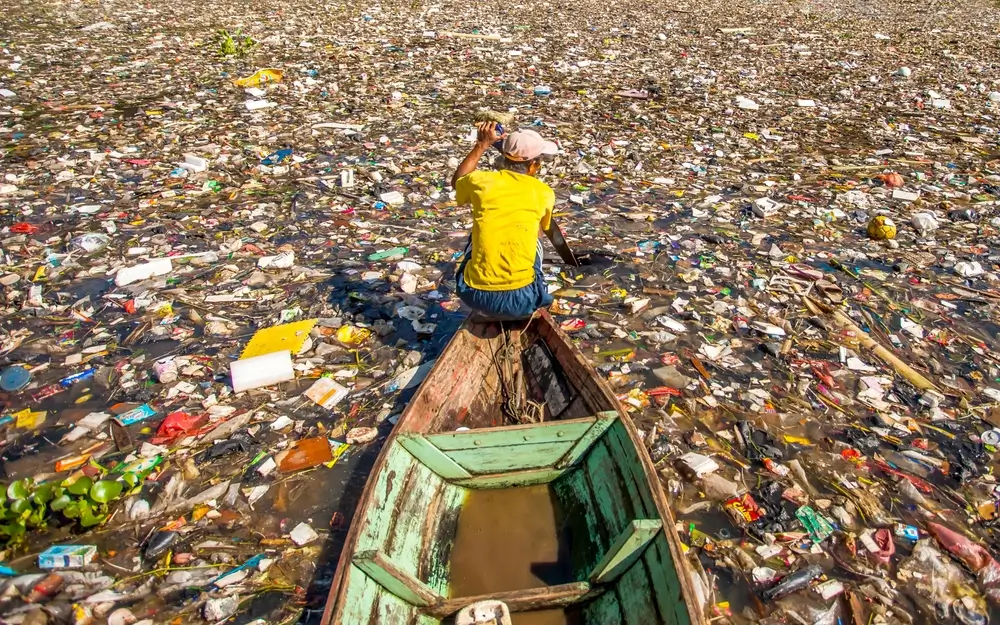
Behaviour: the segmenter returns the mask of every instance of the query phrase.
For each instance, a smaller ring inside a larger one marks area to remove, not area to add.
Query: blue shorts
[[[499,320],[522,319],[529,317],[538,309],[552,304],[553,298],[548,292],[542,271],[543,251],[541,238],[537,243],[534,267],[535,278],[533,283],[519,289],[504,291],[484,291],[468,286],[464,277],[464,271],[471,256],[471,238],[465,249],[465,256],[458,268],[456,276],[457,293],[461,300],[475,311],[490,318]]]

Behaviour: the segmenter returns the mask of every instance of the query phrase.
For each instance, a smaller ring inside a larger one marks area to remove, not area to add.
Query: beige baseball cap
[[[543,155],[554,155],[559,153],[559,148],[555,143],[544,139],[540,134],[532,130],[517,130],[503,138],[502,151],[505,157],[513,161],[531,161]]]

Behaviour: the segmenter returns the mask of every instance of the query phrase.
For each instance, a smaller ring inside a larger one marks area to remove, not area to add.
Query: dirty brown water
[[[469,596],[508,591],[534,589],[573,581],[565,541],[567,536],[560,531],[562,513],[557,499],[548,484],[520,488],[471,490],[459,516],[454,545],[451,556],[450,590],[453,597]],[[512,620],[517,625],[567,625],[578,622],[572,611],[547,610],[515,614]]]
[[[272,490],[256,507],[260,528],[269,530],[283,521],[288,523],[298,519],[313,518],[318,529],[322,527],[331,513],[338,508],[338,501],[349,496],[343,490],[360,489],[367,476],[362,472],[355,474],[351,469],[352,458],[330,470],[324,469],[313,471]],[[116,80],[124,84],[114,88],[130,92],[114,106],[122,117],[133,117],[144,104],[160,100],[166,95],[172,95],[175,90],[166,90],[151,97],[145,94],[151,88],[142,73],[137,72],[133,75],[119,72]],[[93,399],[81,405],[72,403],[91,389],[84,387],[59,395],[46,402],[45,407],[51,410],[50,421],[56,416],[65,421],[74,421],[71,409],[80,409],[84,415],[90,407],[96,410],[105,407],[99,395],[95,394]],[[743,535],[727,516],[716,509],[713,513],[686,515],[681,521],[695,523],[700,529],[720,539]],[[52,460],[68,451],[45,445],[43,440],[38,453],[19,460],[11,459],[10,465],[16,476],[27,475],[51,467]],[[191,29],[199,33],[205,30],[199,22],[204,19],[203,11],[194,13],[200,25],[191,27],[191,13],[180,7],[167,19],[155,25],[156,30],[183,35],[182,29]],[[638,231],[659,232],[687,219],[678,212],[651,224],[626,224],[615,233],[616,237],[641,238]],[[737,597],[741,595],[749,596],[749,590],[745,582],[737,577],[731,579],[724,577],[719,584],[721,596],[731,600],[735,612],[739,612],[743,605]],[[840,148],[844,156],[850,153],[849,146],[862,145],[866,147],[871,140],[862,135],[859,126],[838,126],[836,139],[848,147]],[[793,434],[807,436],[818,442],[830,428],[787,427],[784,431]],[[632,200],[633,194],[627,193],[614,197],[595,186],[594,192],[602,191],[602,201],[623,200],[621,210],[627,210],[629,203],[642,210],[642,203]],[[44,114],[50,110],[38,108],[44,119],[24,120],[30,123],[44,124],[51,129],[58,129],[53,123],[60,117],[71,117],[64,114]],[[60,57],[69,58],[65,53],[52,55],[49,70],[71,70],[76,67],[73,63],[63,62]],[[549,617],[543,613],[532,614],[516,614],[515,625],[530,625],[538,622],[532,619]],[[104,189],[84,191],[76,188],[72,194],[74,201],[100,196]],[[277,624],[278,620],[268,609],[259,611],[253,609],[245,616],[264,619]],[[586,344],[582,345],[592,362],[610,364],[609,359],[594,356],[598,348]],[[279,604],[286,599],[286,594],[270,593],[268,597],[262,597],[261,604]],[[69,194],[61,190],[52,194],[50,201],[56,205],[69,203]],[[915,130],[940,132],[939,128],[929,127],[912,118],[908,120]],[[980,320],[983,330],[991,337],[995,336],[998,328],[992,322]],[[667,203],[676,198],[654,193],[648,196],[658,205]],[[897,511],[905,521],[916,523],[919,518],[912,510]],[[254,68],[251,62],[230,69],[234,74],[241,75]],[[964,317],[965,305],[960,303],[958,323],[968,331],[970,325]],[[624,340],[611,345],[601,344],[600,350],[609,350],[632,345]],[[637,424],[647,432],[651,428],[653,420],[637,419]],[[632,269],[616,267],[612,274],[618,279]],[[232,538],[238,539],[250,534],[245,528],[231,533]],[[226,15],[224,5],[212,9],[223,12],[222,16],[213,18],[225,23]],[[57,431],[48,431],[46,436],[57,440],[61,433]],[[241,456],[226,460],[235,464],[248,459]],[[811,454],[805,449],[799,456],[805,463]],[[58,40],[58,30],[51,35],[43,33],[44,38]],[[608,320],[602,315],[589,315],[589,320]],[[909,7],[923,21],[921,9]],[[150,30],[153,26],[136,24],[135,28]],[[97,540],[103,553],[106,549],[100,535]],[[651,347],[642,354],[658,353],[655,348]],[[824,271],[837,275],[835,270],[823,266]],[[882,265],[874,268],[885,271],[890,267]],[[48,30],[32,27],[27,32]],[[647,387],[658,385],[651,378]],[[991,614],[991,620],[997,623],[997,614]],[[812,357],[831,357],[813,353]],[[644,329],[641,323],[632,329]],[[851,5],[851,12],[858,11],[857,7]],[[275,508],[275,501],[285,502]],[[712,373],[717,371],[706,362]],[[220,529],[219,534],[226,534],[225,529]],[[128,60],[128,55],[123,55],[123,61]]]
[[[453,584],[456,596],[535,587],[571,581],[566,569],[564,577],[539,574],[538,564],[558,565],[559,556],[558,508],[545,487],[504,491],[474,491],[460,519],[453,562]],[[354,510],[350,500],[364,484],[367,474],[353,472],[351,458],[331,470],[319,469],[275,486],[255,507],[253,514],[238,521],[211,526],[193,535],[186,545],[225,536],[239,548],[233,555],[237,563],[254,554],[255,530],[274,534],[307,520],[320,530],[331,525],[335,511],[343,515],[323,550],[314,560],[304,557],[287,570],[281,580],[304,586],[318,583],[308,607],[319,613],[336,561],[335,535],[345,529]],[[96,384],[84,383],[47,400],[38,407],[50,410],[49,423],[71,423],[91,411],[105,409],[107,397]],[[53,445],[63,433],[50,429],[23,458],[8,458],[7,466],[11,479],[46,472],[59,457],[70,455],[70,450]],[[717,512],[682,515],[677,520],[691,525],[719,540],[747,540],[746,535],[728,516]],[[719,575],[718,588],[736,613],[753,606],[753,590],[743,577],[705,562],[707,568]],[[579,345],[594,364],[617,368],[615,360],[596,353],[629,347],[636,350],[635,360],[660,354],[663,350],[643,342],[613,341],[594,344],[584,339]],[[622,280],[635,270],[632,265],[597,256],[594,263],[578,268],[561,267],[567,274],[586,278]],[[818,441],[838,428],[820,427],[818,423],[783,422],[767,415],[771,432],[782,432]],[[579,622],[579,614],[557,610],[515,614],[514,625],[563,625]],[[265,593],[253,600],[249,613],[265,618],[279,613],[294,600],[286,593]],[[148,361],[178,349],[179,342],[167,340],[130,346],[133,356],[145,353]],[[430,342],[432,352],[443,348],[462,319],[448,313],[438,320],[441,327]],[[136,613],[161,613],[183,603],[182,599],[144,603]],[[120,539],[110,532],[89,538],[104,552],[121,548]],[[99,296],[104,285],[97,281],[80,283],[72,296]],[[65,528],[53,528],[52,533],[32,541],[35,545],[72,538]],[[649,432],[656,419],[635,418],[642,430]],[[668,351],[676,353],[683,347],[696,347],[684,337]],[[917,523],[917,516],[910,510],[896,512],[908,522]],[[414,340],[406,325],[395,335],[404,340]],[[247,464],[252,454],[226,459],[235,464]],[[646,387],[661,385],[650,374]],[[808,449],[799,456],[808,467]],[[131,536],[132,544],[140,544],[143,536]],[[92,398],[80,404],[74,403],[90,393]],[[646,330],[640,322],[627,329]],[[142,426],[129,428],[136,437]],[[688,499],[678,502],[678,508],[692,502]],[[129,562],[110,559],[126,567]],[[484,574],[482,562],[491,564]],[[819,358],[830,358],[822,353],[812,355]],[[830,571],[839,577],[839,567]],[[32,351],[28,344],[21,351]]]

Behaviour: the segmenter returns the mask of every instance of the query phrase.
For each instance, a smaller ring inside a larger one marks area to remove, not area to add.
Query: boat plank
[[[419,606],[434,605],[442,600],[441,596],[411,574],[401,568],[380,550],[357,553],[353,558],[351,562],[385,589],[408,603]]]
[[[620,624],[624,622],[621,611],[618,595],[616,591],[610,591],[604,593],[593,601],[587,604],[584,609],[584,623],[607,624]]]
[[[570,450],[556,463],[556,468],[565,468],[576,464],[586,453],[591,447],[618,418],[618,411],[606,411],[597,415],[596,419],[588,430],[581,436]]]
[[[679,580],[668,537],[664,534],[657,537],[643,555],[643,559],[650,574],[650,579],[661,617],[665,623],[685,624],[690,622],[684,600],[681,580]],[[626,422],[622,422],[609,430],[606,440],[612,447],[618,450],[622,458],[630,460],[622,462],[621,467],[625,474],[632,476],[638,488],[637,493],[629,493],[632,498],[646,510],[649,516],[660,516],[661,508],[656,505],[657,494],[662,496],[656,474],[644,468],[643,457],[630,453],[626,453],[625,449],[635,449]],[[673,531],[668,524],[663,531]],[[668,521],[672,517],[664,516]]]
[[[430,468],[433,472],[446,479],[468,478],[472,475],[446,455],[423,435],[403,433],[398,438],[399,443],[423,464]]]
[[[524,444],[537,444],[555,442],[577,441],[592,428],[597,419],[595,416],[581,419],[528,424],[494,428],[483,428],[467,431],[425,435],[426,439],[442,452],[473,449],[487,449],[493,447],[506,447]]]
[[[411,454],[400,446],[394,445],[388,451],[384,468],[374,477],[377,481],[372,493],[372,499],[359,516],[362,524],[355,551],[367,551],[381,549],[385,544],[396,518],[396,507],[403,492],[407,477],[417,464]]]
[[[469,490],[452,484],[445,483],[434,507],[430,509],[425,522],[426,528],[423,535],[422,557],[418,577],[426,581],[427,585],[444,596],[448,595],[450,572],[450,556],[459,515]]]
[[[412,619],[415,611],[415,607],[382,587],[373,611],[374,617],[368,625],[378,625],[392,623],[409,623]]]
[[[607,526],[600,522],[596,513],[597,508],[587,481],[585,470],[579,466],[553,483],[553,489],[563,508],[569,531],[571,564],[576,579],[586,579],[610,543]]]
[[[424,518],[445,482],[424,465],[415,463],[399,506],[398,518],[388,539],[384,550],[386,555],[403,570],[415,576],[418,574],[423,544]]]
[[[471,405],[483,386],[487,383],[492,366],[493,339],[476,340],[467,328],[462,328],[455,336],[438,359],[436,364],[407,408],[397,427],[402,431],[417,432],[428,432],[449,413],[457,414]]]
[[[602,385],[593,382],[600,379],[596,372],[579,351],[573,348],[568,338],[555,324],[551,323],[538,323],[538,335],[546,342],[558,361],[570,382],[586,401],[591,411],[595,412],[617,408],[615,397]]]
[[[534,444],[528,443],[513,446],[469,449],[457,450],[446,452],[449,457],[469,472],[475,475],[502,473],[523,470],[550,467],[573,445],[573,441],[561,441],[557,442]]]
[[[506,604],[511,612],[519,612],[563,607],[587,600],[597,595],[601,590],[592,590],[590,584],[582,582],[571,583],[524,590],[509,591],[482,595],[446,599],[434,606],[424,608],[424,612],[438,618],[447,618],[463,608],[480,601],[491,600],[501,601]]]
[[[636,447],[629,437],[625,426],[619,422],[608,430],[605,440],[610,452],[618,465],[623,482],[627,488],[627,493],[636,511],[646,518],[659,516],[653,498],[651,491],[652,486],[642,467],[639,454],[644,453]]]
[[[606,436],[593,446],[584,463],[588,475],[588,479],[602,522],[619,532],[623,530],[629,519],[641,514],[631,499],[628,486],[624,483],[630,480],[612,457],[612,449]],[[660,617],[657,608],[648,597],[651,593],[650,581],[644,565],[629,567],[615,586],[620,600],[621,622],[632,624],[660,622]],[[621,456],[619,449],[614,449],[615,457]],[[636,490],[643,485],[632,484]]]
[[[455,429],[462,426],[477,428],[502,426],[506,420],[499,399],[502,395],[501,384],[498,373],[491,358],[482,377],[482,381],[475,388],[476,392],[470,400],[462,405],[466,409],[452,410],[455,417],[454,423],[448,422],[439,422],[438,430],[445,431]]]
[[[550,483],[558,478],[566,471],[562,469],[544,468],[533,470],[526,470],[494,474],[489,474],[463,479],[455,480],[454,484],[467,488],[478,489],[493,489],[519,487]]]
[[[668,562],[672,564],[662,568],[667,584],[667,591],[663,594],[669,602],[670,616],[663,621],[672,625],[687,625],[693,622],[704,623],[703,619],[693,621],[692,616],[695,612],[689,610],[685,601],[683,586],[686,580],[681,580],[678,576],[671,556],[672,550],[667,539],[658,539],[653,542],[661,562]],[[685,563],[681,562],[681,566],[689,566]]]
[[[663,526],[660,520],[639,519],[631,522],[622,532],[606,552],[589,577],[592,584],[609,583],[618,577],[630,566],[639,559],[644,549]]]
[[[623,625],[657,625],[661,623],[657,609],[652,600],[649,576],[641,562],[640,565],[629,568],[620,578],[616,586],[623,615]]]
[[[612,540],[623,530],[631,518],[635,517],[631,503],[624,496],[616,468],[605,443],[601,441],[593,447],[584,464],[590,488],[600,522],[608,528],[609,536]]]
[[[663,560],[663,553],[669,554],[665,535],[654,536],[653,543],[643,552],[643,559],[650,577],[650,583],[653,594],[661,619],[664,623],[673,624],[688,623],[687,619],[678,620],[677,603],[683,604],[680,587],[677,581],[672,562]],[[674,576],[673,583],[669,580],[670,575]],[[673,531],[670,527],[663,531]]]
[[[355,565],[351,564],[348,568],[348,586],[342,602],[344,610],[342,617],[344,623],[367,623],[376,603],[378,595],[381,590],[380,586]]]

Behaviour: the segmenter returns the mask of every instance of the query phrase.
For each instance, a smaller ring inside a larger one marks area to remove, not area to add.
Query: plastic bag
[[[281,82],[283,77],[283,70],[272,68],[266,68],[257,71],[253,75],[239,79],[234,80],[234,85],[245,88],[250,87],[258,87],[264,84]]]
[[[938,229],[939,225],[934,215],[926,212],[922,212],[916,214],[911,217],[911,224],[921,236],[925,236],[930,233]]]
[[[76,248],[88,254],[97,253],[107,248],[110,242],[109,238],[106,234],[100,233],[87,233],[71,239],[71,245]]]
[[[344,344],[353,345],[357,345],[365,341],[371,335],[371,331],[367,329],[348,325],[344,325],[337,330],[336,335],[337,339]]]

